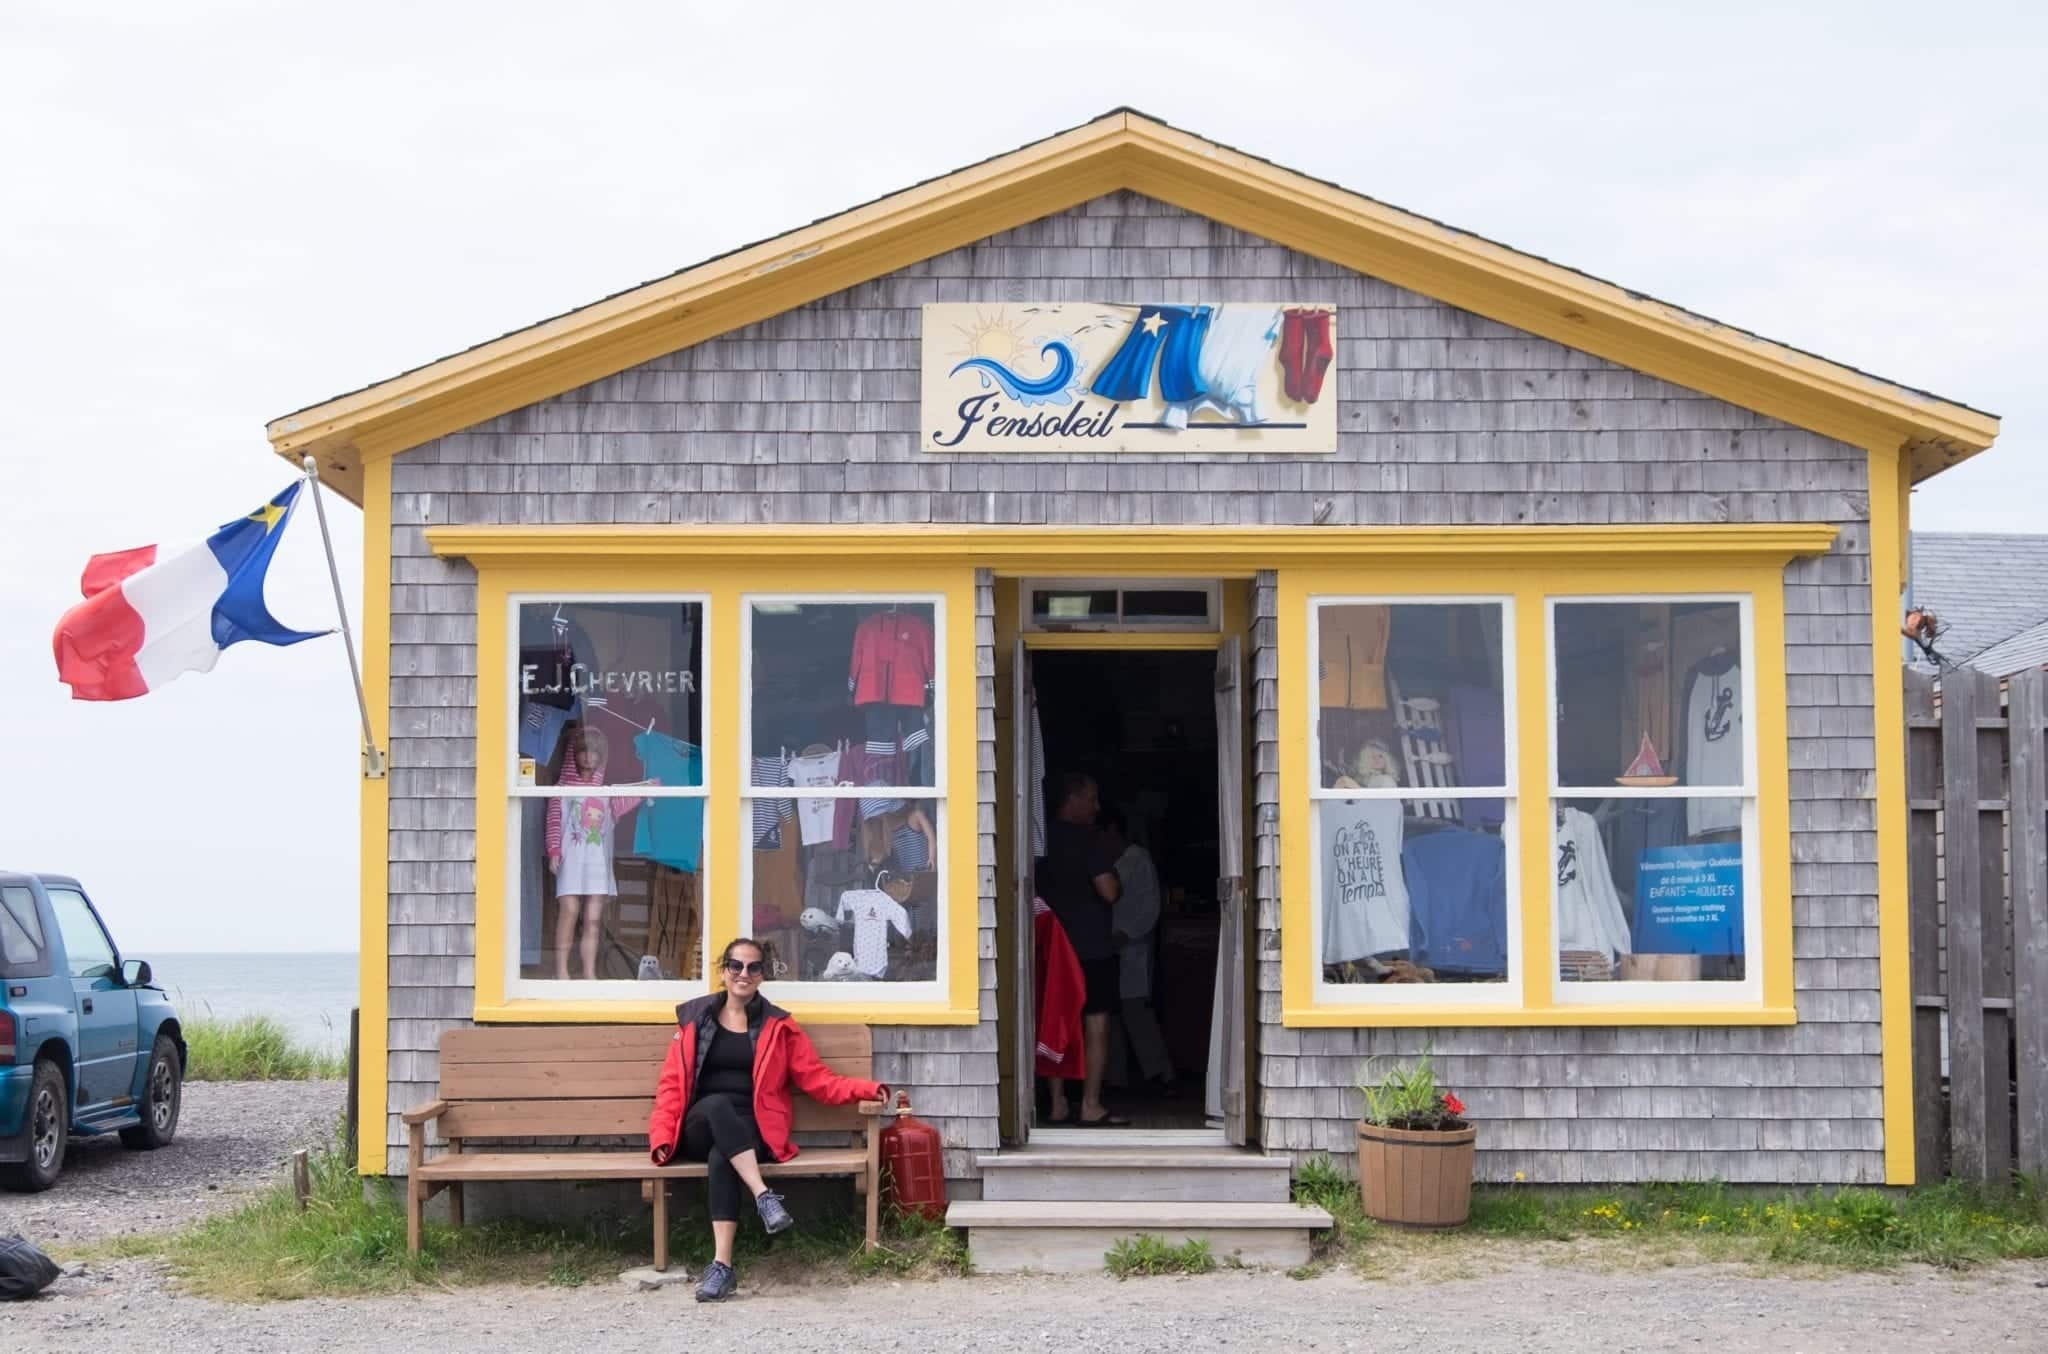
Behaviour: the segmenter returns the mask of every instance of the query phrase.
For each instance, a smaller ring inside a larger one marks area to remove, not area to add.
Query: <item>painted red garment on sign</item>
[[[1324,378],[1333,360],[1332,313],[1325,310],[1293,308],[1284,312],[1280,351],[1284,393],[1289,400],[1311,405],[1317,401]]]
[[[1085,1077],[1085,1052],[1083,1040],[1083,1010],[1085,1003],[1085,979],[1079,961],[1056,915],[1042,899],[1034,899],[1034,972],[1036,992],[1036,1071],[1039,1076],[1078,1079]]]
[[[889,610],[875,613],[861,621],[855,632],[848,685],[854,705],[884,704],[922,708],[935,671],[933,630],[929,621],[918,612]]]
[[[803,1030],[787,1012],[757,996],[762,1017],[754,1042],[754,1118],[762,1142],[776,1162],[787,1162],[799,1153],[790,1137],[793,1121],[791,1083],[820,1104],[837,1105],[884,1098],[885,1088],[881,1083],[839,1076],[826,1065]],[[716,1018],[717,1007],[727,999],[722,990],[677,1006],[678,1030],[671,1043],[659,1078],[649,1125],[650,1156],[657,1165],[665,1164],[675,1155],[696,1069],[699,1026]]]

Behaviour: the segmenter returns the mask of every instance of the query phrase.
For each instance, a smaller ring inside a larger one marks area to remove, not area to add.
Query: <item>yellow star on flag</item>
[[[1164,327],[1167,322],[1164,316],[1157,312],[1153,312],[1141,319],[1141,325],[1149,336],[1156,336],[1160,329]]]
[[[264,524],[266,534],[275,529],[285,516],[286,508],[274,503],[266,503],[247,516],[246,520],[260,522]]]

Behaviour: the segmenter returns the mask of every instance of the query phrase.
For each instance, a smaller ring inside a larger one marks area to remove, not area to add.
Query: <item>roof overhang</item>
[[[1534,334],[1856,446],[1902,452],[1916,482],[1991,445],[1999,429],[1997,417],[1832,362],[1191,135],[1141,114],[1120,110],[1072,130],[728,254],[269,423],[266,433],[275,451],[293,462],[316,456],[325,484],[360,503],[364,461],[385,457],[1118,189],[1128,189]]]

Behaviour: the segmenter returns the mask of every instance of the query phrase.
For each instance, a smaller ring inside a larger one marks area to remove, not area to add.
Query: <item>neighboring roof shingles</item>
[[[2048,620],[2006,639],[1976,655],[1969,664],[1981,671],[2000,677],[2006,677],[2031,668],[2048,667]]]
[[[2027,667],[2035,650],[2023,641],[2048,649],[2048,535],[2016,534],[1914,532],[1911,539],[1909,602],[1915,606],[1932,609],[1946,628],[1935,644],[1946,659],[2005,674]],[[1992,662],[2013,664],[1993,669]]]

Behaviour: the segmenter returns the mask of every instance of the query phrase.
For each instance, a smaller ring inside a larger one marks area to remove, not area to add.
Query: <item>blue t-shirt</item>
[[[687,798],[657,797],[643,800],[638,810],[633,846],[634,854],[686,873],[696,871],[701,855],[705,799],[699,797]],[[702,785],[702,750],[663,734],[649,732],[636,735],[632,744],[648,778],[659,780],[664,787]]]
[[[1402,848],[1402,862],[1410,900],[1410,944],[1414,962],[1434,969],[1504,976],[1507,961],[1505,851],[1501,837],[1456,828],[1411,835]]]

